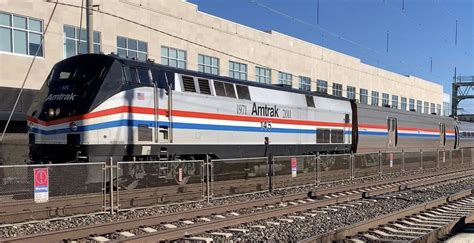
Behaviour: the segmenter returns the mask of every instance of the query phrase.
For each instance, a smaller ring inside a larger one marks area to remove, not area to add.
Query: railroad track
[[[32,203],[32,199],[24,200],[17,200],[9,199],[7,195],[0,203],[0,224],[7,224],[23,222],[30,220],[39,220],[51,218],[63,217],[104,211],[104,203],[109,204],[108,198],[102,193],[91,193],[72,196],[63,196],[51,197],[48,204],[36,204]],[[176,186],[168,186],[138,189],[128,190],[120,190],[120,199],[119,204],[123,209],[169,203],[170,202],[182,202],[202,199],[202,184],[192,184],[186,186],[185,191]],[[245,180],[219,181],[215,183],[214,191],[214,195],[218,197],[220,196],[264,190],[268,188],[268,177]],[[284,187],[297,186],[294,179],[288,176],[276,176],[273,183],[280,188]],[[314,184],[314,178],[308,173],[298,176],[298,183],[301,185],[305,183],[310,184]],[[330,183],[329,178],[333,178],[339,174],[338,170],[333,172],[326,172],[325,178],[325,183]],[[439,172],[424,174],[427,176],[439,175]],[[366,178],[358,178],[353,181],[363,180]],[[462,169],[452,171],[462,171]],[[372,178],[377,178],[377,176],[372,176]]]
[[[471,190],[467,190],[446,198],[442,198],[432,202],[388,215],[345,229],[346,232],[361,231],[353,236],[345,236],[347,240],[355,243],[371,241],[390,241],[419,242],[435,242],[447,235],[455,228],[465,224],[465,222],[474,219],[474,197]],[[331,237],[336,239],[340,238],[343,234],[339,233],[337,237]]]
[[[466,171],[449,173],[436,176],[425,176],[421,178],[415,178],[395,179],[391,181],[373,182],[364,186],[356,185],[327,189],[316,192],[320,196],[317,200],[311,199],[306,199],[306,193],[269,198],[255,201],[249,201],[228,205],[214,206],[197,210],[187,211],[128,220],[99,225],[57,231],[8,239],[11,242],[55,242],[67,239],[93,239],[93,237],[118,237],[132,236],[126,239],[132,241],[163,240],[179,239],[188,234],[198,234],[208,230],[216,229],[252,221],[255,217],[264,218],[273,217],[291,212],[296,212],[313,208],[323,207],[334,204],[354,200],[361,200],[365,197],[369,197],[425,185],[447,181],[462,177],[469,177],[473,175],[473,170]],[[263,209],[256,215],[243,215],[250,209]]]

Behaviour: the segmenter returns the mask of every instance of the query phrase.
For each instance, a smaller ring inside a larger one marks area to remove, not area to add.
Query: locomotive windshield
[[[29,115],[33,116],[45,121],[67,117],[86,113],[90,107],[100,88],[111,65],[114,60],[102,55],[80,55],[65,60],[55,65],[49,75],[38,96],[32,106]]]

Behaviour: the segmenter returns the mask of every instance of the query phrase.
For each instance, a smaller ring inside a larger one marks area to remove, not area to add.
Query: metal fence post
[[[107,161],[103,163],[102,170],[103,170],[102,177],[102,193],[103,207],[103,211],[106,212],[107,210],[107,170],[108,164],[107,166]]]
[[[205,169],[206,163],[206,159],[204,159],[203,161],[202,159],[201,168],[201,187],[202,195],[202,199],[205,200],[206,194],[205,190],[206,191],[205,187],[204,183],[205,185],[205,180],[204,178],[206,173]]]
[[[462,147],[461,152],[461,167],[463,167],[464,163],[464,150]]]
[[[379,176],[382,176],[382,155],[381,151],[379,151],[378,156],[379,160],[378,158],[379,165],[378,172]]]
[[[114,214],[114,194],[113,196],[114,191],[113,180],[114,180],[113,171],[113,159],[111,156],[109,159],[110,182],[109,187],[110,185],[110,210],[111,214]]]
[[[450,161],[450,165],[449,168],[452,168],[453,164],[453,150],[450,150],[450,159],[449,157]]]
[[[120,202],[119,181],[118,182],[119,176],[119,163],[117,160],[116,169],[116,175],[117,179],[115,183],[116,185],[117,190],[116,193],[116,206],[118,212],[120,208]]]
[[[316,162],[317,178],[316,176],[317,180],[317,184],[319,185],[321,182],[321,159],[319,153],[317,153],[316,158]]]
[[[437,168],[439,171],[440,167],[440,152],[438,148],[437,150]]]
[[[353,153],[354,152],[351,152],[350,157],[350,161],[351,175],[350,179],[353,180],[355,177],[355,157]]]
[[[423,150],[420,150],[420,170],[423,170]]]
[[[206,177],[206,197],[208,204],[210,201],[210,195],[211,197],[210,188],[211,188],[210,181],[211,180],[210,175],[210,164],[211,160],[209,155],[207,153],[206,158]]]
[[[273,180],[274,172],[273,168],[274,162],[274,158],[272,154],[270,152],[267,159],[268,169],[268,179],[269,185],[268,189],[270,193],[271,192],[273,191]]]
[[[405,164],[405,152],[402,148],[402,172],[405,172],[406,169]]]

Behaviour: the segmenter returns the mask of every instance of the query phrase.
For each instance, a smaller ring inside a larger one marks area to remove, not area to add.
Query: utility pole
[[[87,41],[87,52],[89,53],[93,53],[94,51],[93,39],[94,35],[93,24],[93,0],[86,0],[86,17]]]

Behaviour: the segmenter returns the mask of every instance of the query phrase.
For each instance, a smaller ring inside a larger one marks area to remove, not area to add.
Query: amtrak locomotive
[[[36,163],[47,163],[104,161],[111,157],[116,161],[131,160],[150,160],[201,159],[206,155],[219,158],[259,157],[269,155],[296,155],[318,153],[338,153],[409,150],[416,148],[425,150],[448,149],[474,146],[474,129],[472,125],[459,123],[452,118],[382,107],[359,104],[352,100],[319,93],[303,91],[286,87],[239,80],[159,65],[149,61],[145,62],[121,58],[114,55],[85,54],[65,59],[54,66],[29,112],[28,122],[29,130],[30,158]]]

